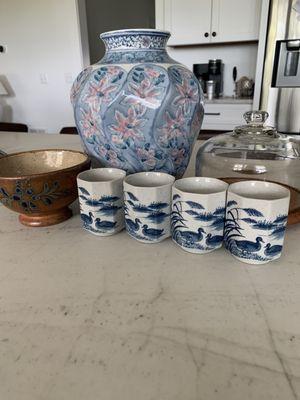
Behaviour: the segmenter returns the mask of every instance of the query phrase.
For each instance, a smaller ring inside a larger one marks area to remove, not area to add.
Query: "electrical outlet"
[[[40,73],[40,80],[41,84],[48,84],[48,75],[45,73]]]

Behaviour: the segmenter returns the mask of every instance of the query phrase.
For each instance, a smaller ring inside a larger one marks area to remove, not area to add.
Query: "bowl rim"
[[[67,168],[63,168],[53,171],[32,174],[13,176],[2,176],[0,171],[0,180],[17,180],[26,179],[37,178],[45,176],[51,176],[63,172],[68,172],[75,168],[78,168],[83,166],[86,164],[91,162],[90,157],[86,153],[82,151],[69,149],[59,148],[49,148],[45,149],[37,149],[31,150],[12,153],[7,154],[1,157],[0,163],[4,159],[14,156],[27,153],[33,153],[51,151],[63,151],[81,154],[85,156],[85,160],[80,163]]]

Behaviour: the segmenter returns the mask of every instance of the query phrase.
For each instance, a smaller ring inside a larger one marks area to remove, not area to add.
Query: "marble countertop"
[[[169,240],[157,245],[149,245],[136,242],[124,232],[108,238],[96,237],[81,229],[77,206],[73,204],[75,215],[65,223],[47,228],[30,228],[19,225],[16,214],[0,205],[0,398],[4,400],[261,400],[294,400],[300,398],[300,226],[288,227],[284,253],[281,259],[261,267],[248,266],[237,261],[222,249],[206,255],[193,255],[182,251]],[[78,136],[60,135],[0,133],[0,148],[8,152],[45,147],[80,148]]]

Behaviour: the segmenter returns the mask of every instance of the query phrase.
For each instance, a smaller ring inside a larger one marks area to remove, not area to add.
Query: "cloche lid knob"
[[[256,111],[249,111],[244,113],[243,116],[247,123],[253,125],[263,125],[266,121],[267,120],[269,115],[268,112],[259,110],[254,110]]]

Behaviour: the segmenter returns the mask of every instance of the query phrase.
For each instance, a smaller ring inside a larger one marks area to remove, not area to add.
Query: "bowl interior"
[[[86,161],[88,157],[84,154],[79,152],[67,150],[38,150],[36,151],[26,152],[10,155],[0,158],[0,177],[19,177],[31,175],[48,173],[73,167]]]

